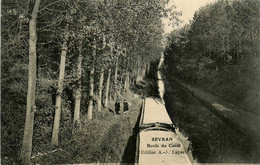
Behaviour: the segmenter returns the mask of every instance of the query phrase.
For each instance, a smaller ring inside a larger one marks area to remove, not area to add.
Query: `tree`
[[[22,164],[30,164],[31,153],[32,149],[32,139],[33,133],[34,117],[34,113],[36,110],[35,100],[36,80],[36,66],[37,52],[36,54],[37,48],[36,49],[37,36],[36,27],[37,21],[37,17],[40,4],[40,0],[36,0],[34,1],[30,1],[29,4],[29,11],[31,11],[30,15],[31,13],[29,24],[29,55],[28,76],[28,82],[27,101],[26,116],[24,132],[22,147],[21,154]]]
[[[63,83],[65,74],[66,60],[67,49],[68,33],[68,27],[66,27],[65,30],[64,35],[64,39],[61,50],[62,50],[61,54],[60,67],[59,77],[57,93],[56,94],[56,100],[55,113],[53,129],[52,138],[52,145],[58,145],[58,138],[60,122],[61,110],[62,97],[63,89]]]
[[[92,58],[94,59],[91,66],[90,75],[89,95],[88,113],[88,119],[90,120],[92,119],[93,107],[94,91],[94,79],[95,65],[96,51],[97,43],[95,38],[93,42]]]
[[[35,104],[38,110],[35,119],[33,142],[33,148],[32,153],[41,151],[42,143],[47,144],[51,137],[52,145],[58,145],[60,141],[70,137],[72,131],[76,130],[71,126],[81,122],[79,121],[88,109],[89,120],[93,111],[102,109],[102,100],[104,100],[104,106],[108,106],[109,98],[116,93],[120,95],[123,90],[128,91],[130,87],[131,83],[135,82],[137,75],[137,67],[141,78],[144,77],[144,70],[151,60],[158,59],[163,47],[162,41],[163,35],[161,19],[165,10],[166,1],[157,0],[153,1],[140,0],[142,1],[131,0],[127,1],[115,0],[100,0],[96,1],[88,0],[77,0],[69,1],[59,0],[53,1],[41,0],[41,7],[37,19],[37,61],[36,65],[37,75],[37,82]],[[3,155],[16,157],[15,147],[20,145],[21,141],[21,134],[17,140],[17,134],[14,130],[19,129],[19,133],[23,131],[20,126],[19,118],[25,116],[10,113],[13,109],[17,109],[20,114],[26,104],[22,101],[26,95],[25,86],[23,82],[27,80],[27,76],[23,76],[26,70],[24,67],[27,63],[28,35],[29,29],[27,25],[27,10],[23,5],[25,1],[17,1],[2,1],[5,5],[3,16],[3,56],[4,61],[3,66],[3,84],[4,88],[3,115],[7,117],[2,121],[4,136],[4,141],[7,142],[3,149],[11,148],[11,150],[5,151]],[[5,133],[11,128],[12,136],[8,140],[9,132]],[[139,66],[135,62],[139,59]],[[97,108],[93,103],[97,102]]]
[[[174,67],[173,72],[183,76],[194,81],[201,79],[213,72],[217,72],[222,69],[231,64],[234,64],[243,60],[247,56],[249,57],[254,56],[252,52],[256,52],[257,48],[255,44],[259,41],[254,37],[259,36],[259,27],[259,20],[257,21],[257,15],[259,15],[259,3],[255,0],[248,0],[244,1],[236,0],[233,1],[229,0],[220,0],[201,8],[196,12],[188,30],[185,30],[186,26],[178,31],[174,31],[171,35],[169,45],[166,51],[167,59],[168,62],[177,64],[169,67]]]
[[[75,94],[75,101],[74,116],[73,125],[73,129],[77,128],[81,128],[80,115],[80,104],[82,95],[81,92],[81,85],[82,69],[82,62],[83,58],[82,53],[82,37],[81,39],[79,35],[80,40],[78,44],[79,45],[78,48],[79,56],[78,54],[77,69],[77,86]]]

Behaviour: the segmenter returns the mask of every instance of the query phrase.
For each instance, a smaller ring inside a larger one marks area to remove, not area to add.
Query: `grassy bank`
[[[76,163],[112,163],[110,162],[117,163],[122,162],[128,143],[129,138],[132,136],[134,127],[138,117],[142,99],[140,96],[130,92],[129,95],[122,96],[120,101],[125,98],[129,102],[130,106],[130,111],[124,114],[121,110],[120,115],[113,114],[109,109],[114,109],[113,104],[110,105],[108,109],[104,109],[100,112],[95,112],[92,120],[90,121],[85,118],[82,118],[82,129],[73,136],[69,140],[61,141],[60,148],[57,152],[52,152],[45,155],[36,155],[33,159],[33,163],[46,164]]]
[[[254,163],[259,162],[257,155],[257,147],[254,140],[250,137],[245,134],[242,134],[233,127],[227,124],[220,119],[213,113],[199,100],[177,83],[169,80],[166,84],[166,90],[165,97],[166,107],[170,116],[173,120],[179,129],[181,133],[188,137],[191,144],[190,149],[194,158],[203,163]]]
[[[254,57],[256,58],[246,59],[239,63],[227,66],[217,73],[218,74],[208,76],[207,78],[199,81],[196,84],[198,87],[208,91],[215,95],[224,99],[243,108],[247,111],[259,116],[260,106],[260,68],[259,70],[260,62],[260,57]]]

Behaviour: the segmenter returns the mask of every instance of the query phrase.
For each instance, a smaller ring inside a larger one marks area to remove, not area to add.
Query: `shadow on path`
[[[133,132],[131,137],[129,139],[127,143],[127,147],[125,148],[124,153],[123,155],[121,164],[123,163],[132,164],[136,164],[134,163],[138,160],[135,160],[136,149],[137,136],[139,128],[139,124],[141,116],[141,111],[142,107],[141,105],[140,110],[137,120],[137,121],[134,128],[133,127]]]

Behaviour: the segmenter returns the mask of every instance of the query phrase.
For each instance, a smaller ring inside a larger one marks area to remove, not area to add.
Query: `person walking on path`
[[[120,101],[119,103],[118,99],[116,99],[115,106],[115,110],[116,114],[119,114],[120,108]]]
[[[129,106],[127,101],[124,99],[123,104],[123,108],[124,112],[128,111],[129,110]]]

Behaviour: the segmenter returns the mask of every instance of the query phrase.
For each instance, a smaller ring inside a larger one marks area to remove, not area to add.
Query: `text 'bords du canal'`
[[[147,144],[147,147],[152,148],[156,148],[161,146],[162,147],[167,147],[167,145],[165,144],[160,144],[162,145],[156,144]],[[181,147],[180,144],[176,143],[178,144],[174,143],[170,143],[169,145],[168,143],[168,147]]]

